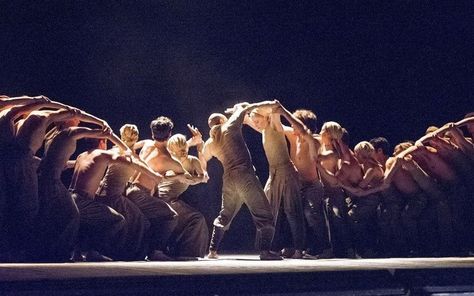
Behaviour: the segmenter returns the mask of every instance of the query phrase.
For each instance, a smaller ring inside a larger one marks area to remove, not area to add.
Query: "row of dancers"
[[[0,261],[5,262],[42,262],[136,260],[185,260],[205,257],[217,260],[220,242],[243,203],[247,205],[256,228],[256,247],[262,260],[280,260],[284,257],[291,258],[373,257],[469,254],[473,244],[469,238],[474,156],[473,136],[474,116],[469,113],[464,120],[437,128],[432,126],[427,134],[415,142],[399,143],[392,155],[387,141],[382,137],[361,142],[350,150],[347,130],[335,122],[325,122],[318,134],[316,115],[310,110],[298,110],[291,113],[277,100],[254,103],[239,103],[221,113],[212,113],[209,118],[209,137],[205,142],[198,128],[188,124],[192,137],[173,133],[174,124],[170,118],[161,115],[151,122],[151,139],[139,141],[138,127],[126,123],[120,130],[120,137],[114,134],[106,122],[84,111],[41,96],[23,97],[1,97],[0,128],[1,132],[0,199]],[[223,166],[221,209],[210,232],[204,216],[179,197],[192,185],[208,182],[207,163],[214,156]],[[242,125],[250,126],[262,135],[262,143],[269,166],[269,177],[263,187],[256,175],[250,154],[242,133]],[[74,170],[69,187],[60,180],[63,171],[69,168]],[[76,151],[77,141],[83,139],[85,151],[74,160],[69,159]],[[187,153],[194,145],[197,150],[197,157]],[[465,136],[461,129],[464,125],[470,135]],[[107,139],[115,145],[107,149]]]

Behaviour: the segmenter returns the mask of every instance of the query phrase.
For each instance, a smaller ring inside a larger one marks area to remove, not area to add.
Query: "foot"
[[[261,251],[260,254],[260,260],[283,260],[283,258],[282,257],[267,250],[268,251]]]
[[[207,258],[210,259],[218,259],[219,257],[216,250],[210,250],[208,255]]]
[[[145,259],[147,261],[174,261],[174,259],[165,254],[163,251],[159,250],[155,250],[149,254]]]
[[[90,262],[109,262],[113,261],[112,259],[99,253],[98,251],[89,251],[86,253],[85,260],[85,261]]]
[[[292,257],[295,253],[295,249],[291,248],[284,248],[280,251],[280,255],[284,258],[292,258]]]
[[[354,249],[352,248],[350,248],[346,250],[346,257],[350,259],[356,259],[357,257]]]
[[[85,262],[86,260],[85,256],[79,251],[73,251],[73,253],[69,260],[71,262]]]
[[[318,255],[318,259],[325,259],[334,258],[334,254],[331,248],[327,248],[329,249],[325,249],[319,254]]]
[[[303,254],[302,250],[295,250],[294,254],[290,257],[293,259],[301,259],[303,258]]]

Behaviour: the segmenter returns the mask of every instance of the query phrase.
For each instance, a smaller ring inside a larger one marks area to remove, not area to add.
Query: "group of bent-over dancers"
[[[474,246],[470,235],[474,221],[471,217],[474,186],[474,114],[469,114],[461,121],[440,127],[430,127],[420,140],[397,144],[391,157],[387,139],[381,137],[358,143],[352,151],[348,145],[348,131],[335,122],[325,122],[317,135],[315,113],[302,109],[291,113],[276,100],[256,103],[239,103],[221,113],[211,114],[208,120],[210,138],[204,142],[198,129],[188,124],[192,136],[189,140],[182,134],[172,135],[173,121],[161,115],[150,123],[152,139],[139,141],[137,127],[132,124],[122,125],[119,139],[105,121],[76,108],[38,96],[0,97],[0,262],[53,262],[80,261],[143,260],[155,261],[190,260],[206,256],[217,260],[220,242],[243,203],[247,205],[256,227],[256,246],[262,260],[280,260],[284,257],[297,259],[306,258],[468,255]],[[205,217],[179,197],[190,185],[208,182],[207,162],[215,156],[223,165],[222,204],[218,217],[214,220],[211,239]],[[269,165],[269,176],[264,188],[257,177],[242,132],[244,123],[261,133],[263,146]],[[75,169],[68,189],[61,180],[62,172],[69,168]],[[71,159],[81,138],[86,151]],[[188,155],[190,146],[197,146],[198,157]],[[107,150],[107,139],[115,145]],[[81,121],[92,127],[80,126]]]

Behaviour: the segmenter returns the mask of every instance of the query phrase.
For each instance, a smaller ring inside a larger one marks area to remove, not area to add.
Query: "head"
[[[152,135],[152,137],[155,141],[162,142],[168,140],[171,135],[174,125],[170,118],[164,116],[160,116],[151,122],[150,127]]]
[[[264,112],[258,108],[253,110],[252,111],[250,114],[250,118],[258,130],[262,130],[266,128],[268,126],[269,122],[269,114],[262,113]]]
[[[317,133],[317,118],[316,114],[309,110],[303,109],[297,109],[293,114],[296,118],[300,120],[312,133]]]
[[[403,142],[396,145],[394,149],[393,156],[396,156],[405,150],[412,146],[413,146],[413,142],[409,141],[405,141],[407,142]]]
[[[474,136],[474,123],[470,123],[466,124],[466,127],[468,131],[471,135],[472,136]],[[469,112],[471,113],[467,113],[464,118],[469,118],[474,117],[474,112]]]
[[[354,152],[357,159],[361,161],[367,159],[374,158],[374,154],[375,150],[371,143],[367,141],[363,141],[359,143],[354,147]]]
[[[138,127],[136,125],[132,124],[124,124],[120,129],[120,136],[122,141],[130,148],[132,148],[134,144],[138,141],[139,135]]]
[[[84,148],[89,151],[92,150],[98,149],[105,150],[107,149],[107,139],[103,138],[85,138],[84,141]]]
[[[383,137],[376,137],[378,138],[374,138],[369,141],[373,146],[375,150],[374,156],[379,162],[384,163],[390,152],[389,151],[390,147],[389,143],[387,139]]]
[[[177,158],[186,157],[188,156],[188,152],[189,148],[187,142],[187,140],[185,136],[181,134],[175,134],[168,139],[167,144],[167,148],[171,155]]]
[[[331,121],[329,122],[325,122],[322,127],[321,130],[321,137],[323,144],[327,145],[331,144],[332,140],[338,140],[342,138],[343,134],[343,129],[339,123]]]
[[[227,117],[224,115],[220,113],[213,113],[209,116],[208,120],[208,124],[209,128],[211,128],[217,125],[219,125],[224,123],[227,121]]]

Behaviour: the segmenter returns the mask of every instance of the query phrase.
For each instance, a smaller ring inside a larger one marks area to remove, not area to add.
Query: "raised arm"
[[[227,112],[231,112],[232,114],[231,116],[225,124],[231,125],[238,124],[242,124],[246,114],[257,108],[265,108],[267,107],[272,108],[277,106],[277,101],[261,101],[263,102],[254,103],[250,104],[246,102],[237,104],[231,109],[226,110]]]
[[[278,105],[276,106],[274,110],[278,113],[282,115],[290,124],[292,127],[298,134],[303,135],[309,134],[312,137],[311,133],[310,133],[308,128],[297,118],[283,106],[282,106],[280,102],[276,101]]]
[[[211,159],[213,155],[212,153],[213,139],[211,138],[209,138],[204,144],[201,150],[198,149],[198,155],[203,171],[207,171],[207,162]]]
[[[0,109],[7,108],[19,105],[24,105],[41,102],[47,103],[45,102],[50,102],[49,98],[46,97],[41,95],[41,96],[30,97],[30,96],[11,97],[3,96],[0,99]]]

